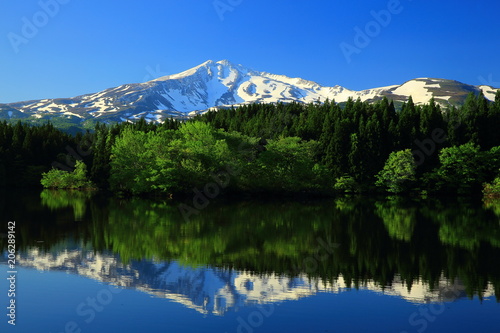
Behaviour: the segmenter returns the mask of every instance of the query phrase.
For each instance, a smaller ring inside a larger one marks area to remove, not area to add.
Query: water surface
[[[125,200],[107,198],[86,192],[4,192],[0,198],[0,212],[6,233],[7,221],[16,220],[17,270],[17,315],[15,328],[8,324],[4,313],[0,326],[3,332],[323,332],[497,332],[500,325],[500,203],[465,200],[429,200],[417,202],[399,199],[344,198],[315,201],[247,201],[213,202],[205,209],[185,220],[174,203],[135,199]],[[0,240],[3,253],[0,272],[7,277],[7,239],[3,236]],[[3,305],[7,305],[8,282],[2,278],[0,293]]]

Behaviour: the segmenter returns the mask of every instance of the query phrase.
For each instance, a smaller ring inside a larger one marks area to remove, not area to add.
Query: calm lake
[[[2,250],[0,265],[1,332],[229,332],[248,333],[271,332],[500,332],[500,203],[469,200],[422,200],[347,198],[310,201],[246,201],[214,202],[187,220],[180,213],[177,204],[137,199],[115,199],[85,192],[47,191],[40,192],[0,192],[0,243]],[[16,258],[15,273],[15,297],[8,296],[11,283],[8,262],[8,221],[15,221]],[[15,326],[10,325],[7,306],[15,299]]]

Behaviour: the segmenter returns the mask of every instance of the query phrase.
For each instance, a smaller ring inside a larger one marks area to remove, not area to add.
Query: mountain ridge
[[[95,93],[86,94],[70,98],[60,98],[24,101],[0,105],[0,118],[9,119],[23,118],[48,119],[55,117],[63,117],[82,122],[91,119],[108,122],[113,121],[132,121],[144,117],[147,121],[161,122],[168,118],[186,118],[216,108],[221,108],[253,103],[288,103],[292,102],[307,103],[329,100],[344,102],[351,98],[371,102],[387,97],[395,101],[404,102],[411,96],[416,104],[425,104],[433,97],[437,103],[444,105],[460,105],[471,91],[477,95],[481,91],[489,101],[494,100],[497,88],[485,85],[475,86],[462,83],[458,81],[434,78],[418,78],[407,81],[401,84],[356,91],[337,85],[330,87],[323,86],[313,81],[253,70],[226,60],[217,61],[209,60],[201,64],[180,73],[160,77],[146,82],[125,84]]]

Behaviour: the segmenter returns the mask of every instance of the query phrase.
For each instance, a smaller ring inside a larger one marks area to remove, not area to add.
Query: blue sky
[[[500,2],[496,0],[471,1],[381,0],[340,1],[330,0],[295,1],[291,0],[145,0],[141,1],[53,0],[25,0],[21,1],[1,1],[0,6],[0,103],[43,98],[69,97],[95,92],[122,84],[145,81],[159,76],[178,73],[206,61],[227,59],[253,69],[311,80],[326,86],[338,85],[357,90],[402,83],[416,77],[432,77],[452,79],[475,85],[487,83],[500,86]],[[378,22],[372,13],[382,13]]]

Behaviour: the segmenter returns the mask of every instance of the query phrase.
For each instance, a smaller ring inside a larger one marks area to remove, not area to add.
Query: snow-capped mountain
[[[0,105],[0,118],[25,118],[31,116],[38,118],[48,118],[59,116],[84,120],[95,118],[105,121],[122,121],[138,119],[142,117],[152,121],[160,121],[170,117],[185,117],[214,108],[251,103],[301,102],[306,103],[329,100],[344,102],[350,97],[364,101],[373,101],[385,96],[396,101],[406,101],[411,94],[416,104],[427,103],[432,96],[440,104],[461,104],[469,92],[479,93],[481,89],[488,99],[494,100],[497,89],[489,86],[473,86],[450,80],[426,78],[414,79],[403,84],[359,91],[354,91],[340,86],[326,87],[312,81],[256,71],[224,61],[209,61],[181,73],[162,77],[143,83],[127,84],[105,90],[97,93],[68,98],[36,100]]]
[[[331,282],[312,278],[305,273],[293,278],[273,273],[262,274],[231,269],[206,266],[193,268],[181,265],[175,261],[156,262],[147,260],[135,261],[125,264],[115,255],[76,248],[72,249],[62,249],[55,252],[45,252],[35,247],[18,254],[18,266],[32,268],[42,271],[60,271],[81,276],[119,287],[139,290],[155,297],[168,299],[204,314],[222,315],[229,311],[257,304],[270,304],[297,300],[320,293],[340,293],[352,289],[342,276]],[[413,303],[452,302],[466,296],[465,287],[459,280],[451,281],[442,277],[437,285],[432,286],[422,281],[415,281],[410,288],[396,275],[391,285],[383,286],[369,280],[361,285],[359,289],[402,298]],[[493,285],[487,284],[482,297],[491,297],[495,295]]]

